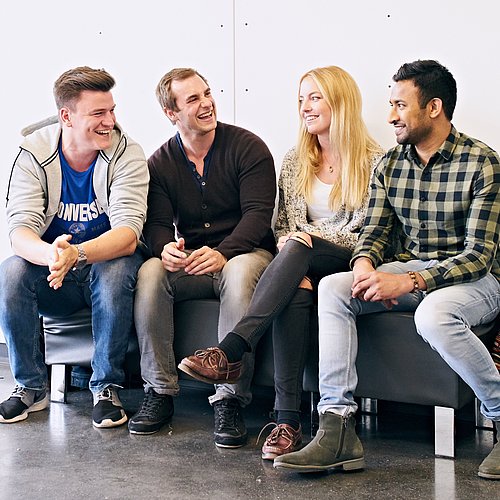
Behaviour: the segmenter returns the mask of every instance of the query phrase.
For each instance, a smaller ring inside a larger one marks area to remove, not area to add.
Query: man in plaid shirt
[[[402,65],[395,76],[390,100],[391,110],[388,120],[394,127],[398,146],[389,151],[375,171],[366,223],[351,261],[352,272],[335,274],[322,279],[319,289],[320,399],[319,406],[320,428],[314,440],[302,450],[275,459],[274,466],[304,472],[342,467],[345,471],[364,467],[364,450],[354,430],[354,414],[357,408],[353,396],[357,382],[355,363],[357,352],[356,315],[386,310],[415,311],[416,330],[428,342],[474,391],[480,401],[482,414],[493,421],[500,431],[500,375],[487,349],[471,330],[473,326],[492,322],[500,312],[500,257],[497,253],[500,229],[500,159],[497,153],[483,143],[458,132],[451,123],[456,101],[456,83],[450,72],[436,61],[420,60]],[[500,443],[479,466],[479,476],[500,480]],[[396,230],[401,234],[402,251],[386,264]]]

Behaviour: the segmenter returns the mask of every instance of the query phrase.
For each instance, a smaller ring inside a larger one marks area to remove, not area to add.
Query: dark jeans
[[[273,321],[273,338],[276,400],[274,409],[298,411],[300,408],[303,372],[309,341],[309,323],[315,295],[309,290],[298,288],[303,278],[307,275],[314,282],[318,282],[324,276],[348,270],[348,265],[352,254],[350,250],[318,237],[312,236],[312,249],[298,241],[290,239],[261,276],[245,316],[239,321],[232,331],[245,339],[253,350],[264,333]]]

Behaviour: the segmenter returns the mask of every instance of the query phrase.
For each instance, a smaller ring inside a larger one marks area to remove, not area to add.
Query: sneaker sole
[[[325,466],[314,466],[300,465],[277,462],[276,461],[273,463],[273,467],[280,470],[287,471],[292,471],[302,473],[310,473],[326,471],[341,468],[345,471],[351,471],[363,469],[365,466],[364,457],[359,459],[349,460]]]
[[[151,431],[141,431],[131,430],[129,427],[129,432],[130,434],[139,435],[151,435],[156,433],[160,431],[160,429],[155,430]]]
[[[102,428],[112,428],[120,426],[126,423],[128,419],[129,418],[125,415],[121,420],[115,421],[108,419],[104,419],[102,422],[98,423],[94,421],[92,422],[94,427],[101,429]]]
[[[149,430],[138,430],[131,428],[130,427],[131,421],[129,421],[129,425],[128,429],[131,434],[142,435],[149,435],[154,434],[160,431],[165,426],[171,423],[172,417],[170,417],[170,418],[161,424],[158,428]]]
[[[178,370],[179,369],[193,378],[199,381],[209,384],[236,384],[240,379],[211,379],[203,376],[194,371],[189,367],[181,362],[178,366]]]
[[[234,444],[224,444],[215,442],[216,447],[220,448],[231,449],[240,448],[246,445],[248,443]]]
[[[15,423],[27,419],[29,414],[30,413],[43,410],[47,408],[49,404],[49,398],[48,393],[44,399],[34,404],[19,415],[10,419],[6,419],[0,415],[0,423],[10,424],[11,423]]]
[[[217,437],[214,437],[214,444],[219,448],[225,448],[230,449],[239,448],[245,446],[248,442],[248,433],[238,438],[232,438],[234,439],[231,443],[231,438],[225,438],[225,441],[221,440],[224,439],[219,437],[220,441],[217,441]]]

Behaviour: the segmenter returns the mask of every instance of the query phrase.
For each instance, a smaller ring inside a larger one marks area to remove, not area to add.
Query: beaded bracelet
[[[414,271],[408,271],[408,274],[412,280],[414,285],[414,291],[419,291],[420,287],[418,282],[417,277]]]

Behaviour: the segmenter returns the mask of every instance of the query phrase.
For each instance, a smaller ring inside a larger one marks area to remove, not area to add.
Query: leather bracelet
[[[417,277],[414,271],[408,271],[407,275],[408,274],[412,280],[413,281],[414,289],[413,291],[419,291],[420,289]]]

